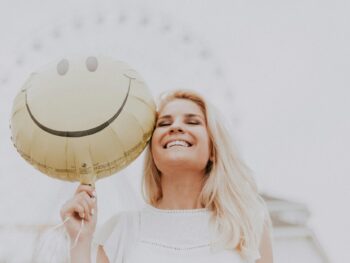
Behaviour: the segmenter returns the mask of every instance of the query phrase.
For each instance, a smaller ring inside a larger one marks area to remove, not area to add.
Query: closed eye
[[[199,121],[188,121],[187,124],[196,125],[198,125],[202,123]]]
[[[169,126],[171,123],[169,122],[159,122],[157,125],[157,127]]]
[[[171,122],[165,121],[161,122],[160,121],[157,125],[157,127],[162,127],[171,125]],[[186,124],[193,125],[200,125],[201,123],[200,121],[194,120],[190,120],[186,122]]]

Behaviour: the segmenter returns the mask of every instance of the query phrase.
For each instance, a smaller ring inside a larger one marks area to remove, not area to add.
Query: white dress
[[[192,263],[196,262],[207,263],[217,262],[226,263],[242,263],[253,262],[260,257],[257,255],[249,261],[244,261],[236,251],[230,250],[217,250],[215,251],[211,248],[210,243],[213,237],[209,222],[211,214],[210,210],[204,209],[180,210],[164,210],[147,205],[143,210],[132,212],[123,212],[114,216],[101,227],[94,236],[92,254],[92,262],[96,262],[96,256],[98,244],[103,246],[110,263],[138,263],[142,262],[163,263]]]

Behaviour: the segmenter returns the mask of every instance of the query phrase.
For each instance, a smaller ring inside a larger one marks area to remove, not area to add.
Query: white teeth
[[[180,146],[189,147],[190,145],[190,144],[184,141],[176,140],[178,141],[173,141],[168,143],[166,146],[166,148],[169,148],[176,145]]]

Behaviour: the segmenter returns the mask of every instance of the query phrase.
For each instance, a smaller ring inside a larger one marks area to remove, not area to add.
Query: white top
[[[114,216],[104,224],[94,236],[92,255],[92,262],[96,262],[96,255],[98,244],[103,246],[110,263],[138,263],[142,262],[163,263],[191,263],[195,262],[208,263],[216,262],[227,263],[246,263],[249,261],[244,261],[236,251],[223,249],[214,251],[211,247],[210,244],[213,237],[209,222],[211,214],[210,210],[204,209],[178,210],[168,210],[158,209],[147,204],[146,207],[140,211],[130,212],[123,212]],[[254,262],[260,256],[258,255],[249,262]]]

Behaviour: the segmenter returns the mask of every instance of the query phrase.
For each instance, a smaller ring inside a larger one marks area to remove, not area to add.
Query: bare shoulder
[[[98,248],[97,257],[97,261],[95,262],[100,263],[109,263],[109,260],[103,248],[103,246],[99,245]]]

